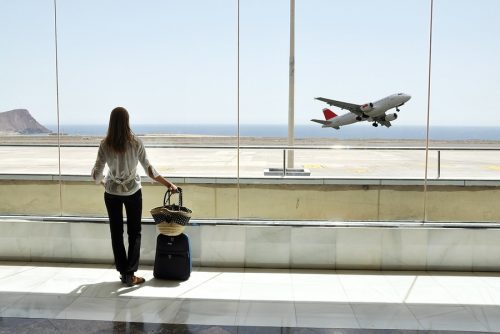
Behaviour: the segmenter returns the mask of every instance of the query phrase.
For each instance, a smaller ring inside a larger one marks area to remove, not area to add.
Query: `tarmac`
[[[475,179],[500,180],[500,142],[433,142],[426,162],[425,141],[339,141],[319,138],[306,140],[297,140],[294,149],[293,167],[310,171],[310,178],[365,178],[420,179],[425,178],[425,169],[428,165],[428,179]],[[171,177],[264,177],[265,170],[269,168],[283,168],[289,151],[283,138],[242,138],[237,151],[238,140],[232,137],[174,136],[144,136],[143,140],[146,146],[149,160],[161,174]],[[71,136],[61,137],[59,150],[55,136],[5,136],[0,139],[0,174],[59,174],[59,153],[61,174],[66,175],[90,175],[97,153],[97,146],[101,138],[97,137],[81,137]],[[139,167],[139,174],[145,175],[143,169]]]

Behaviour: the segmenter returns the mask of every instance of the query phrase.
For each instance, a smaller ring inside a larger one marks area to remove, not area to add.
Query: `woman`
[[[161,176],[153,167],[148,160],[144,145],[141,140],[132,133],[129,124],[129,115],[126,109],[122,107],[117,107],[111,112],[107,134],[100,144],[96,161],[92,171],[92,176],[97,184],[103,184],[105,188],[104,199],[109,218],[113,251],[116,269],[121,273],[121,281],[129,286],[144,283],[144,278],[135,276],[139,263],[141,239],[141,225],[142,203],[141,180],[137,172],[137,168],[139,161],[149,177],[164,185],[173,192],[177,192],[177,187],[171,182]],[[123,238],[123,205],[125,208],[127,219],[128,249],[128,256],[125,250]],[[107,162],[109,169],[106,178],[102,173]]]

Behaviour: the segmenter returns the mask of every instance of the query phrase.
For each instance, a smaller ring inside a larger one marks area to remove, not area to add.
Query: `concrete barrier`
[[[242,219],[328,221],[419,221],[500,222],[500,211],[495,207],[500,199],[500,182],[484,180],[442,180],[429,182],[425,194],[422,180],[349,179],[300,179],[284,178],[240,179],[208,178],[178,178],[173,181],[184,189],[185,205],[191,208],[195,219]],[[106,211],[103,200],[103,188],[92,183],[87,177],[75,176],[63,176],[59,182],[58,176],[33,176],[29,179],[4,176],[0,180],[0,215],[40,215],[106,217]],[[165,188],[157,184],[153,184],[145,179],[143,183],[143,217],[149,217],[150,208],[161,205]]]

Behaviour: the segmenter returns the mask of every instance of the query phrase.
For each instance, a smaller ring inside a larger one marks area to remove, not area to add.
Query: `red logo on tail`
[[[324,108],[323,111],[324,115],[326,120],[329,120],[335,117],[337,117],[337,113],[336,115],[334,112],[327,108]]]

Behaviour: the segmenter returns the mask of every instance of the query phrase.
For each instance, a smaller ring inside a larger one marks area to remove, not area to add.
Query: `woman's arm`
[[[101,143],[99,147],[97,156],[96,161],[93,168],[91,172],[91,175],[94,180],[96,184],[103,184],[103,181],[104,177],[103,172],[106,162],[106,160],[104,150]]]
[[[138,146],[139,144],[138,151],[138,157],[139,161],[143,167],[149,177],[158,182],[162,184],[168,188],[174,193],[178,192],[177,186],[168,180],[162,177],[154,168],[150,163],[147,157],[146,152],[144,145],[141,140],[137,138]]]
[[[148,176],[158,182],[162,184],[168,188],[173,192],[171,193],[175,193],[179,190],[177,190],[177,186],[168,180],[164,178],[160,175],[155,176],[154,174],[151,166],[149,166],[148,171]]]

